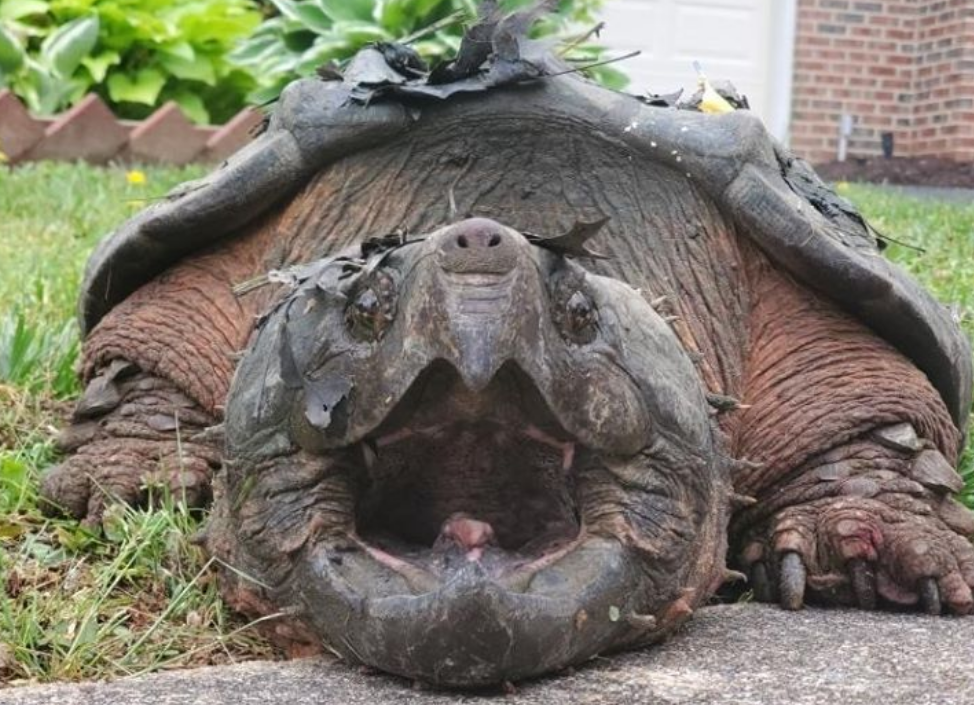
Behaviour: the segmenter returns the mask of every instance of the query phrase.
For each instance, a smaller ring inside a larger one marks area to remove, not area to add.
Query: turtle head
[[[577,662],[604,650],[652,639],[679,621],[672,608],[699,587],[701,600],[723,553],[725,477],[715,451],[705,398],[691,362],[671,330],[639,293],[618,281],[593,275],[557,250],[489,219],[458,221],[422,239],[370,242],[360,251],[299,268],[292,292],[269,314],[236,374],[227,405],[228,462],[210,544],[238,575],[250,575],[263,601],[288,610],[311,633],[344,656],[388,671],[447,685],[477,685],[530,676]]]

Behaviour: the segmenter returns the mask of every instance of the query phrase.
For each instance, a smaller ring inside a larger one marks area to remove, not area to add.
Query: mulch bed
[[[850,158],[844,162],[832,162],[815,166],[816,171],[825,181],[840,182],[863,182],[918,186],[974,188],[974,162],[957,162],[941,158],[920,158],[894,157],[889,159],[879,158]]]

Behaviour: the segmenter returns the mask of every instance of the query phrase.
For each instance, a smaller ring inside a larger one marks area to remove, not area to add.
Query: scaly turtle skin
[[[296,650],[330,649],[350,660],[440,684],[470,686],[528,677],[665,636],[729,578],[724,559],[748,573],[756,596],[795,609],[808,602],[966,614],[972,610],[974,517],[951,496],[962,487],[956,467],[971,399],[971,348],[948,311],[882,255],[861,218],[773,140],[746,110],[717,116],[650,105],[565,74],[521,36],[531,17],[487,15],[455,62],[431,82],[390,46],[364,50],[340,81],[301,80],[286,89],[265,133],[218,171],[134,217],[101,245],[89,263],[81,301],[86,389],[61,444],[71,454],[44,479],[50,506],[97,523],[107,500],[144,501],[148,487],[161,484],[200,505],[216,493],[206,546],[233,569],[220,572],[224,594],[234,607],[254,615],[284,614],[270,624],[272,637]]]

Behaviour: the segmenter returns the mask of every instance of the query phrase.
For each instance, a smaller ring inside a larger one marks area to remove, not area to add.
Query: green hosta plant
[[[192,119],[200,123],[225,121],[243,106],[245,94],[256,86],[248,72],[226,61],[226,53],[258,27],[262,16],[253,0],[0,0],[0,86],[8,86],[35,112],[47,115],[70,106],[88,91],[99,93],[121,117],[142,118],[167,100],[175,100]]]
[[[262,103],[275,99],[286,84],[296,78],[313,74],[316,68],[330,62],[343,62],[369,42],[407,40],[428,61],[434,62],[452,54],[459,47],[464,25],[477,16],[477,0],[266,0],[278,13],[267,20],[229,56],[230,60],[250,70],[260,83],[250,97],[253,102]],[[560,0],[558,11],[538,25],[538,33],[567,36],[594,25],[594,13],[604,0]],[[603,66],[593,71],[598,79],[616,88],[626,84],[625,76],[610,67]],[[588,44],[573,46],[571,58],[583,63],[595,61],[601,53],[598,48]],[[501,6],[509,10],[533,4],[534,0],[501,0]]]

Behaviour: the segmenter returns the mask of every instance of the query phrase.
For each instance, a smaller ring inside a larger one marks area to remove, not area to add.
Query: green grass
[[[0,312],[0,380],[35,391],[52,390],[61,398],[77,392],[72,367],[76,354],[75,302],[85,260],[95,243],[124,219],[138,210],[150,198],[161,196],[174,185],[200,174],[202,169],[151,169],[144,184],[131,183],[124,169],[97,170],[69,164],[35,164],[12,171],[0,168]]]
[[[905,197],[898,192],[865,185],[848,185],[838,184],[838,190],[855,203],[862,213],[878,231],[912,247],[891,243],[885,254],[909,271],[942,302],[955,307],[963,328],[969,337],[974,339],[974,204],[960,205]],[[968,443],[961,460],[960,471],[967,483],[962,499],[974,509],[974,442],[969,432]]]
[[[73,370],[78,350],[75,301],[85,259],[97,240],[150,199],[160,196],[181,181],[198,176],[202,169],[145,168],[145,183],[131,183],[124,169],[98,169],[77,165],[41,164],[0,171],[0,683],[115,677],[155,670],[270,655],[270,648],[240,618],[230,614],[219,599],[207,559],[190,540],[201,520],[163,497],[154,510],[113,507],[103,530],[89,531],[72,522],[45,519],[38,510],[37,486],[41,470],[56,460],[51,439],[79,390]],[[893,245],[888,254],[908,268],[943,301],[959,303],[967,332],[974,335],[974,208],[910,200],[872,187],[842,187],[880,230],[902,241],[926,248],[925,254]],[[969,450],[963,463],[969,487],[974,486],[973,458]]]
[[[199,530],[200,519],[162,496],[153,511],[114,507],[105,528],[90,532],[73,522],[45,519],[38,510],[37,488],[40,471],[56,460],[51,439],[79,390],[74,371],[78,348],[75,302],[85,260],[97,240],[151,199],[165,194],[172,186],[201,174],[202,168],[145,168],[144,184],[121,168],[101,169],[65,164],[38,164],[0,171],[0,683],[115,677],[167,668],[229,661],[272,654],[268,646],[246,623],[223,606],[205,556],[189,539]]]

